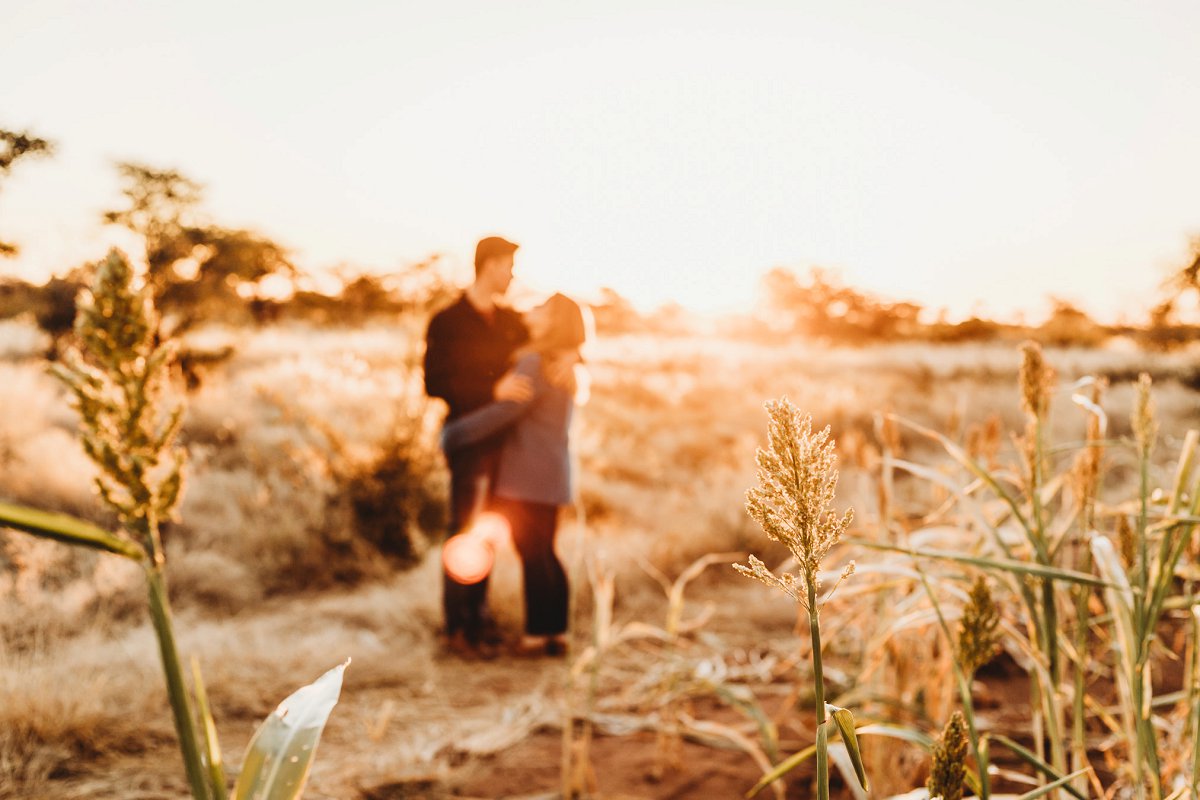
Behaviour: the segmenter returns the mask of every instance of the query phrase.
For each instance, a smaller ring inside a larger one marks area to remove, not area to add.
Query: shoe
[[[497,647],[503,644],[505,639],[500,627],[492,617],[488,616],[484,618],[475,638],[480,642]]]
[[[524,657],[538,657],[543,656],[556,657],[565,656],[567,651],[567,641],[563,635],[533,635],[525,634],[515,647],[515,654]]]
[[[492,660],[498,656],[498,649],[493,645],[480,641],[474,641],[463,632],[459,631],[451,635],[444,637],[442,643],[443,650],[449,655],[455,656],[467,660]]]
[[[544,636],[526,634],[514,645],[513,652],[515,656],[530,658],[539,657],[545,655],[547,651],[548,641],[548,637]]]

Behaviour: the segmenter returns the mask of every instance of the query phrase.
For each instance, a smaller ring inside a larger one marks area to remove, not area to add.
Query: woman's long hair
[[[544,304],[549,314],[550,322],[546,334],[536,340],[530,342],[530,347],[540,353],[547,355],[554,355],[579,351],[588,339],[587,324],[582,307],[572,299],[560,293],[556,293],[547,299]]]
[[[586,402],[589,391],[590,380],[582,366],[582,348],[589,339],[592,326],[589,312],[573,300],[559,292],[546,299],[545,305],[549,315],[550,323],[544,335],[530,342],[527,348],[542,355],[542,368],[548,379],[557,384],[563,382],[554,380],[553,371],[549,369],[551,361],[574,360],[574,369],[567,373],[569,377],[561,388],[574,395],[577,403],[581,405]],[[562,375],[561,369],[557,374]]]

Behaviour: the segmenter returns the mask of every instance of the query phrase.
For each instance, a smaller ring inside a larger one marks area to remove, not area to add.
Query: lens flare
[[[510,526],[503,516],[489,512],[480,515],[467,530],[450,538],[443,547],[442,558],[446,573],[456,582],[469,585],[482,581],[489,575],[494,565],[496,548],[510,539]]]

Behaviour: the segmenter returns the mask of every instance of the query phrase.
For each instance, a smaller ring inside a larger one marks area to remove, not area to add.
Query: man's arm
[[[450,387],[452,371],[451,355],[448,351],[448,338],[446,334],[444,317],[439,314],[430,321],[426,336],[426,346],[423,363],[425,389],[427,395],[449,401],[452,392]]]
[[[487,439],[511,426],[527,411],[530,405],[546,384],[540,377],[540,367],[537,359],[528,358],[523,360],[502,380],[511,380],[516,389],[503,393],[511,399],[497,400],[444,425],[441,436],[442,449],[446,452],[451,452]]]

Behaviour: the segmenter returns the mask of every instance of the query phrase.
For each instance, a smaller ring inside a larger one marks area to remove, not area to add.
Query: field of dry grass
[[[545,660],[466,663],[437,651],[439,573],[430,539],[439,519],[421,498],[442,494],[446,479],[432,449],[439,410],[421,397],[415,324],[346,329],[202,330],[196,346],[235,349],[231,359],[209,367],[192,395],[181,439],[191,458],[181,520],[167,532],[171,587],[183,652],[201,658],[225,748],[234,767],[254,726],[285,694],[350,655],[354,660],[314,769],[307,797],[551,796],[558,783],[563,703],[571,697],[567,664]],[[688,585],[680,629],[666,642],[647,628],[671,629],[664,588],[702,555],[754,553],[777,565],[784,552],[767,543],[742,506],[765,434],[764,400],[785,395],[833,432],[842,459],[838,504],[855,507],[859,535],[880,528],[880,448],[875,415],[888,410],[941,431],[985,458],[1006,459],[1024,425],[1016,381],[1020,355],[1007,347],[910,345],[848,350],[801,344],[770,346],[675,338],[627,337],[596,341],[588,355],[594,389],[575,432],[581,503],[562,528],[561,548],[576,587],[574,655],[590,641],[598,603],[587,576],[613,579],[612,631],[628,635],[597,662],[593,720],[600,734],[589,753],[600,791],[607,797],[735,796],[762,774],[752,755],[762,714],[778,725],[777,746],[785,755],[812,741],[813,731],[788,711],[803,699],[804,648],[794,607],[723,566],[713,565]],[[114,559],[11,533],[0,533],[0,797],[183,797],[185,792],[137,569]],[[911,596],[881,593],[869,562],[899,570],[895,557],[857,554],[864,580],[841,591],[831,607],[827,682],[874,718],[891,718],[935,732],[953,704],[948,652],[939,644],[931,613]],[[21,322],[0,323],[0,498],[110,522],[91,492],[92,467],[79,449],[65,392],[45,372],[37,333]],[[1200,363],[1194,350],[1155,355],[1117,348],[1047,352],[1059,376],[1048,438],[1081,440],[1084,420],[1070,401],[1072,383],[1087,374],[1105,376],[1110,438],[1128,437],[1133,381],[1142,370],[1154,377],[1160,433],[1152,484],[1166,485],[1186,429],[1199,426]],[[391,453],[404,468],[382,487],[408,508],[415,549],[399,555],[346,499],[378,476]],[[929,764],[915,746],[866,745],[881,797],[920,786]],[[982,686],[981,713],[992,726],[1019,728],[1023,690],[1010,658]],[[948,500],[937,485],[900,476],[889,513],[905,521],[923,518]],[[498,564],[491,601],[503,625],[519,630],[519,569],[509,553]],[[1119,496],[1137,481],[1133,455],[1114,447],[1103,491]],[[902,457],[951,475],[945,456],[913,433],[901,434]],[[800,770],[790,791],[809,796]]]

